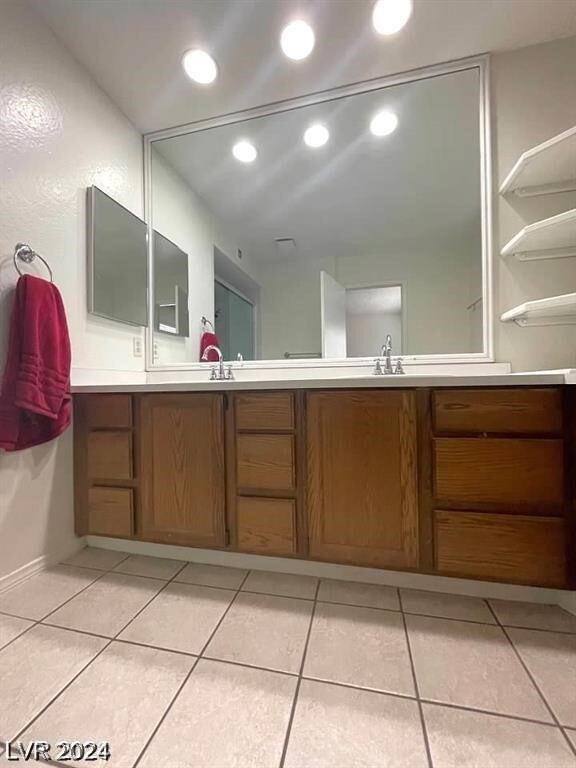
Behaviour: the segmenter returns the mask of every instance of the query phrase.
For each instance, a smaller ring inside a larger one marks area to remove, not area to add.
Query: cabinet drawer
[[[470,577],[555,587],[561,587],[567,584],[565,526],[561,519],[531,517],[514,515],[467,512],[435,511],[435,556],[437,569],[441,573],[464,577]]]
[[[81,407],[84,411],[86,424],[89,429],[108,428],[130,428],[132,424],[132,403],[130,395],[118,394],[105,394],[103,395],[87,395],[81,396]]]
[[[469,390],[443,390],[435,391],[433,397],[434,423],[436,433],[446,433],[489,432],[507,434],[560,434],[562,430],[562,404],[560,389],[508,389]]]
[[[132,434],[125,432],[90,432],[87,440],[88,462],[88,476],[93,479],[128,480],[132,479]]]
[[[271,554],[292,554],[296,552],[295,520],[295,501],[288,499],[244,498],[240,497],[237,501],[237,527],[238,549],[249,552],[259,552]]]
[[[88,493],[88,533],[113,536],[133,536],[133,493],[132,489],[96,487],[91,487]]]
[[[563,499],[563,441],[553,439],[471,438],[438,438],[434,440],[435,480],[435,496],[443,501],[467,504],[500,504],[541,513],[548,511],[561,511]]]
[[[239,395],[235,396],[236,418],[236,428],[240,430],[290,430],[294,428],[294,414],[293,395],[289,393],[268,393],[264,394],[253,394]]]
[[[278,490],[289,491],[293,490],[295,485],[294,458],[294,438],[290,435],[252,435],[238,434],[237,439],[237,484],[240,489]]]

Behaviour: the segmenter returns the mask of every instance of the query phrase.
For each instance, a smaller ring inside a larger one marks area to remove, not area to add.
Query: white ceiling
[[[488,51],[500,51],[576,34],[576,0],[414,0],[415,11],[407,27],[391,39],[378,36],[372,28],[370,19],[373,0],[27,0],[139,129],[148,132],[341,85]],[[282,26],[294,16],[308,19],[316,29],[316,48],[308,59],[296,63],[285,58],[279,50],[278,39]],[[206,88],[190,82],[181,69],[182,53],[196,45],[212,52],[221,68],[216,84]]]
[[[472,69],[361,94],[161,141],[153,144],[204,201],[205,205],[252,259],[287,261],[344,258],[388,252],[419,252],[424,259],[444,248],[457,249],[473,255],[480,245],[479,70]],[[371,117],[382,108],[393,109],[399,121],[396,131],[387,137],[373,137],[368,129]],[[315,121],[322,121],[331,132],[329,143],[313,150],[301,140],[305,129]],[[252,141],[258,149],[258,158],[251,164],[240,163],[232,156],[231,147],[243,137]],[[294,238],[297,247],[290,253],[276,247],[276,238]]]

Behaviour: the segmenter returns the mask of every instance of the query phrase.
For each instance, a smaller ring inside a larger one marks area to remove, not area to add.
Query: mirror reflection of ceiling
[[[468,238],[478,244],[480,233],[480,174],[478,96],[478,71],[474,69],[374,91],[159,142],[154,145],[203,200],[209,209],[235,233],[238,240],[252,259],[268,262],[274,259],[311,259],[323,254],[336,258],[399,245],[449,247]],[[385,107],[398,115],[398,126],[391,135],[375,138],[368,129],[372,116]],[[308,127],[319,120],[330,130],[330,140],[321,148],[306,147],[302,137]],[[252,163],[239,163],[230,150],[239,139],[249,139],[258,149],[258,158]],[[277,238],[293,238],[295,249],[277,248]]]

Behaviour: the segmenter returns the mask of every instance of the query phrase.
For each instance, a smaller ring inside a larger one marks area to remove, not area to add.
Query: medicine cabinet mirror
[[[94,315],[137,326],[148,326],[148,260],[146,223],[96,187],[92,186],[87,190],[88,258],[88,311]]]

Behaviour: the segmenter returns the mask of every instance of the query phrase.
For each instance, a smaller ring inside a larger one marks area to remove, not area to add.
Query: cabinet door
[[[369,566],[414,567],[418,565],[417,462],[416,404],[414,392],[394,390],[377,392],[353,392],[309,393],[307,404],[308,466],[308,499],[310,558]]]
[[[225,546],[225,538],[224,396],[220,394],[154,394],[142,396],[140,400],[141,432],[140,459],[142,470],[142,513],[138,525],[138,533],[143,538],[161,542],[201,546]]]

